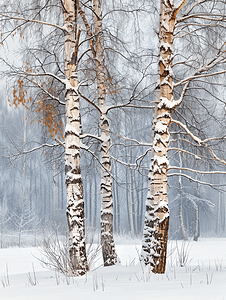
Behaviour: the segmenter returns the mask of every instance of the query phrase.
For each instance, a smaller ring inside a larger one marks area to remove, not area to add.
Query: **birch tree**
[[[211,157],[225,166],[225,161],[219,157],[212,148],[211,141],[223,141],[225,136],[200,138],[198,134],[202,134],[198,127],[189,129],[190,124],[186,115],[181,120],[172,118],[179,115],[179,104],[189,111],[186,103],[196,98],[197,89],[208,90],[208,77],[215,78],[225,73],[225,61],[224,42],[218,42],[216,49],[211,39],[207,39],[210,33],[221,36],[221,27],[225,27],[225,18],[220,9],[225,9],[223,1],[210,2],[212,1],[188,1],[184,0],[180,2],[161,0],[160,5],[159,28],[159,60],[157,89],[159,92],[156,98],[155,112],[152,130],[152,147],[151,164],[148,181],[149,180],[142,248],[142,257],[145,264],[150,265],[154,273],[164,273],[166,261],[167,241],[169,222],[169,215],[167,189],[168,176],[183,176],[194,181],[197,180],[185,172],[197,172],[205,174],[225,174],[225,171],[198,171],[191,168],[182,168],[174,166],[169,166],[168,155],[168,150],[187,151],[176,147],[169,148],[170,137],[169,132],[169,127],[172,122],[186,137],[182,139],[188,144],[200,148],[207,150]],[[181,51],[189,39],[191,47],[191,52],[187,47],[187,53]],[[205,106],[205,100],[201,96],[198,100],[198,104]],[[216,101],[221,101],[215,93],[211,94]],[[210,118],[215,118],[207,106]],[[172,69],[178,70],[178,66],[181,73],[174,73]],[[184,172],[169,172],[169,170],[181,170]],[[192,117],[197,110],[194,104]],[[194,152],[188,151],[188,155],[194,156]],[[177,47],[178,52],[173,54],[173,49]],[[198,156],[202,160],[201,152]],[[186,58],[190,53],[190,59]],[[214,84],[213,78],[210,83]],[[201,182],[207,185],[208,182]],[[195,128],[195,133],[192,132]]]
[[[67,30],[65,36],[65,65],[66,87],[65,93],[67,121],[65,131],[65,163],[66,181],[67,197],[68,201],[67,208],[67,215],[69,230],[69,240],[70,246],[69,250],[73,271],[78,275],[83,275],[88,269],[86,254],[85,235],[84,203],[83,196],[83,187],[81,175],[80,151],[80,128],[81,124],[79,108],[78,82],[77,71],[77,55],[79,39],[79,32],[77,29],[77,17],[78,1],[66,0],[64,4],[65,8],[64,19],[65,17],[65,26]]]
[[[142,257],[145,263],[151,265],[153,272],[158,273],[164,273],[165,267],[166,251],[169,223],[169,216],[167,192],[167,173],[168,161],[167,156],[169,141],[169,127],[173,105],[172,65],[172,56],[173,36],[175,24],[176,11],[174,11],[174,3],[170,2],[161,1],[160,8],[159,50],[159,98],[156,105],[152,131],[153,133],[153,144],[151,168],[150,167],[148,193],[146,205],[146,209],[143,241],[142,248]]]
[[[101,133],[99,137],[95,136],[99,141],[101,146],[100,153],[101,175],[101,242],[104,266],[114,265],[117,261],[117,256],[115,251],[115,247],[113,235],[113,210],[112,185],[110,151],[110,134],[108,114],[108,106],[106,102],[106,89],[107,79],[105,74],[106,72],[106,67],[104,61],[104,38],[102,26],[102,6],[100,0],[93,0],[93,6],[88,8],[92,11],[93,26],[90,26],[88,17],[89,17],[85,10],[86,6],[81,1],[79,9],[79,13],[83,21],[89,41],[89,46],[92,54],[93,66],[92,74],[94,72],[94,78],[89,73],[88,78],[96,83],[97,105],[89,98],[81,94],[84,99],[90,104],[97,109],[100,116],[99,125]],[[95,28],[93,33],[91,27]]]
[[[94,16],[94,32],[96,37],[95,46],[96,58],[95,56],[96,63],[97,85],[98,101],[98,105],[100,109],[100,118],[101,140],[102,140],[101,147],[101,163],[105,167],[101,169],[101,241],[103,257],[105,266],[114,265],[117,261],[117,256],[115,250],[115,246],[113,236],[113,210],[112,187],[111,169],[110,150],[110,136],[108,113],[106,101],[106,79],[104,67],[104,47],[103,43],[102,22],[101,4],[101,0],[93,0]]]
[[[113,234],[113,202],[111,160],[112,154],[109,148],[113,146],[110,134],[113,130],[110,127],[110,114],[114,109],[133,106],[135,101],[141,98],[138,91],[141,80],[133,79],[136,83],[134,88],[126,87],[131,93],[129,98],[126,103],[123,98],[120,104],[122,96],[117,95],[122,91],[120,85],[126,84],[122,79],[120,82],[120,66],[117,65],[122,63],[123,59],[117,57],[117,55],[129,60],[131,55],[126,47],[123,43],[123,37],[114,36],[117,29],[113,21],[105,18],[109,14],[120,11],[124,11],[124,8],[118,7],[118,3],[109,3],[105,8],[105,14],[103,14],[103,5],[102,1],[94,0],[92,7],[88,6],[81,2],[79,12],[85,26],[91,54],[92,54],[93,65],[88,68],[85,74],[91,82],[95,82],[93,89],[96,92],[86,96],[79,90],[80,94],[91,106],[97,110],[100,116],[99,122],[100,132],[98,139],[100,146],[101,178],[101,241],[104,264],[106,266],[115,264],[117,260],[115,249]],[[115,100],[116,104],[108,105]],[[112,55],[115,59],[112,65]],[[105,55],[108,56],[108,60],[105,60]],[[91,91],[91,83],[89,87]],[[126,49],[122,50],[123,46]],[[92,13],[90,17],[90,10]],[[97,102],[95,98],[96,94]]]
[[[77,66],[77,60],[79,40],[81,29],[78,29],[77,19],[78,7],[78,1],[66,0],[60,4],[64,12],[64,24],[62,26],[49,22],[49,15],[43,20],[36,19],[35,16],[26,19],[23,14],[15,13],[10,11],[6,13],[1,13],[1,16],[7,20],[14,20],[19,23],[11,29],[10,33],[13,33],[16,29],[28,25],[40,25],[59,30],[64,33],[64,44],[62,40],[61,42],[64,46],[65,78],[59,77],[55,73],[47,72],[41,64],[40,72],[34,73],[30,66],[22,70],[17,70],[13,66],[13,69],[17,76],[21,77],[37,86],[49,97],[53,99],[54,96],[51,90],[47,90],[43,84],[39,84],[36,78],[55,78],[60,84],[65,86],[66,119],[65,136],[65,167],[66,179],[67,201],[67,216],[69,231],[69,251],[71,262],[71,273],[77,275],[82,275],[86,273],[88,269],[86,254],[85,233],[84,205],[83,192],[83,185],[81,175],[80,150],[80,131],[81,123],[79,107],[78,85]],[[21,97],[25,97],[25,92],[19,95],[18,102],[27,103]],[[36,15],[42,16],[42,8]],[[55,97],[56,102],[63,104],[60,100]],[[25,5],[25,12],[27,12],[27,6]],[[48,29],[43,31],[48,34]],[[42,7],[42,2],[38,8]],[[46,8],[44,4],[43,9]]]

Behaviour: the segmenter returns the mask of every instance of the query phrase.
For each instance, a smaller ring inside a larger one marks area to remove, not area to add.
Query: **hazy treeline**
[[[35,146],[43,141],[42,132],[35,122],[31,124],[30,120],[23,117],[28,111],[23,108],[12,108],[7,103],[6,94],[1,100],[1,162],[0,166],[1,178],[0,200],[1,210],[0,218],[1,226],[1,246],[6,247],[11,244],[22,245],[30,243],[25,236],[33,236],[32,243],[36,243],[36,235],[42,236],[44,230],[57,228],[60,233],[64,234],[67,230],[65,210],[66,204],[64,162],[60,147],[53,149],[38,150],[23,156],[13,156],[9,159],[8,157],[15,153],[15,146],[20,149],[26,146]],[[170,238],[179,239],[183,238],[181,229],[180,210],[180,205],[182,201],[182,209],[184,226],[188,237],[193,237],[195,229],[195,202],[199,209],[198,231],[201,236],[225,236],[226,226],[225,214],[226,210],[224,191],[215,190],[210,187],[200,185],[182,178],[183,192],[190,196],[177,197],[180,193],[177,177],[170,179],[170,187],[169,202],[171,214],[170,225]],[[143,162],[142,174],[121,164],[114,161],[112,162],[114,211],[114,233],[119,234],[125,234],[141,237],[142,233],[147,184],[147,173],[149,161],[148,155]],[[88,232],[98,232],[100,215],[100,165],[90,154],[83,153],[82,166],[84,182],[85,208],[86,223]],[[125,126],[133,138],[141,138],[148,143],[149,137],[149,128],[143,121],[143,110],[140,114],[134,113],[141,128],[137,129],[131,124],[131,115],[124,115]],[[113,156],[118,157],[123,157],[132,164],[137,157],[145,152],[144,146],[130,147],[127,141],[128,147],[117,146],[117,137],[112,136],[114,141]],[[222,175],[218,175],[216,182],[223,182]],[[202,200],[192,199],[192,195]],[[145,112],[148,118],[149,112]],[[205,199],[211,202],[205,203]]]

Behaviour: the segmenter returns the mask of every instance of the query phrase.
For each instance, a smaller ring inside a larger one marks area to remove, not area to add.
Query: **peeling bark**
[[[105,167],[101,169],[101,241],[104,264],[104,266],[108,266],[113,265],[117,262],[117,257],[115,249],[115,245],[113,237],[113,208],[112,185],[112,179],[110,175],[111,169],[110,150],[109,152],[110,146],[109,121],[107,114],[105,77],[104,60],[104,53],[103,40],[102,25],[101,4],[101,0],[93,0],[94,18],[94,24],[96,41],[95,42],[95,53],[97,81],[98,103],[101,112],[100,121],[99,125],[101,130],[101,137],[102,141],[101,148],[101,163]]]
[[[167,156],[169,140],[169,127],[171,119],[171,114],[175,104],[173,97],[172,70],[172,63],[173,57],[172,53],[173,41],[173,36],[175,25],[175,19],[176,15],[173,0],[169,1],[161,0],[160,17],[159,42],[159,78],[158,86],[159,92],[156,105],[152,129],[152,137],[153,147],[151,157],[151,164],[149,174],[148,193],[146,203],[145,223],[144,228],[141,256],[145,264],[150,266],[154,273],[165,273],[167,245],[169,222],[169,214],[167,188],[167,176],[168,160]]]
[[[77,55],[76,50],[76,44],[78,44],[76,40],[77,24],[77,1],[69,0],[65,0],[64,3],[66,10],[64,14],[65,20],[65,27],[67,30],[65,33],[65,65],[66,87],[65,95],[66,105],[66,110],[67,122],[65,132],[65,166],[66,180],[67,202],[67,217],[69,229],[69,251],[71,262],[72,273],[76,275],[83,275],[88,271],[88,267],[86,254],[85,233],[84,203],[83,196],[83,184],[81,175],[80,160],[80,137],[79,135],[81,123],[79,109],[78,83],[77,72],[77,63],[76,59]]]

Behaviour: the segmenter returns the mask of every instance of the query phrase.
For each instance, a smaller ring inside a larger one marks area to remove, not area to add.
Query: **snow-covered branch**
[[[203,74],[191,76],[182,80],[177,83],[172,84],[175,86],[173,87],[175,87],[179,86],[184,83],[188,81],[192,81],[191,80],[200,78],[213,76],[222,74],[226,73],[226,70],[222,70],[222,71],[215,72],[210,74]],[[206,71],[208,70],[204,70],[202,71]]]
[[[196,170],[184,167],[171,166],[167,168],[169,169],[168,170],[174,169],[179,170],[187,171],[196,173],[201,174],[212,174],[210,175],[217,174],[226,174],[226,172],[222,171],[204,171]]]
[[[136,164],[127,163],[119,159],[114,157],[115,156],[110,155],[111,159],[112,159],[117,162],[129,168],[133,167],[136,168]]]
[[[103,142],[102,138],[98,136],[90,134],[84,134],[80,135],[81,140],[82,139],[87,138],[92,138],[96,139],[101,142]]]
[[[53,148],[59,146],[58,144],[50,144],[46,143],[41,145],[28,150],[21,150],[20,152],[6,156],[3,156],[10,159],[11,158],[15,158],[21,155],[25,155],[33,152],[46,147]]]
[[[131,108],[146,109],[153,109],[156,107],[154,106],[143,106],[137,105],[127,104],[124,104],[120,105],[110,106],[107,110],[109,111],[110,109],[121,108]]]
[[[171,122],[177,124],[183,128],[192,139],[200,145],[204,143],[204,141],[203,141],[192,133],[187,127],[187,126],[182,123],[179,121],[175,120],[171,118]]]
[[[172,147],[167,150],[169,151],[176,151],[176,153],[181,152],[182,152],[195,157],[197,159],[201,159],[201,157],[200,156],[186,150],[180,148],[174,147]],[[175,143],[175,140],[174,141]]]
[[[214,158],[214,159],[223,164],[226,165],[226,161],[219,158],[210,147],[206,147],[210,152],[213,156]]]
[[[209,186],[215,189],[219,187],[222,187],[226,185],[224,184],[212,184],[209,182],[200,181],[200,180],[192,178],[192,177],[187,175],[183,173],[171,173],[167,175],[168,177],[177,176],[182,176],[190,180],[191,181],[196,182],[200,184]]]
[[[63,79],[59,77],[53,73],[48,72],[40,73],[35,73],[22,71],[18,71],[17,74],[19,76],[29,77],[27,76],[36,77],[40,77],[47,76],[52,77],[60,82],[65,85],[67,84],[67,83],[66,79]]]
[[[25,78],[29,81],[33,83],[35,85],[42,90],[42,92],[52,99],[53,100],[58,102],[59,104],[64,105],[66,104],[63,102],[57,97],[52,94],[47,90],[43,88],[43,86],[36,81],[28,77],[26,76],[28,75],[17,75],[24,78]]]
[[[137,156],[136,162],[137,170],[139,171],[141,164],[143,160],[148,153],[149,152],[152,150],[150,148],[146,150],[144,154],[143,154],[138,157]],[[138,162],[139,160],[139,164]]]
[[[115,134],[114,135],[119,137],[125,140],[131,141],[136,143],[141,146],[146,146],[150,147],[153,145],[149,143],[143,143],[135,139],[130,138],[122,136],[122,135],[114,133],[115,132],[110,131],[111,134]]]
[[[179,121],[177,121],[173,119],[171,119],[171,123],[172,122],[181,126],[186,132],[199,146],[203,146],[210,151],[210,152],[214,158],[214,159],[223,164],[226,165],[226,161],[219,158],[215,153],[210,147],[206,145],[207,142],[212,141],[221,140],[226,138],[226,136],[218,137],[208,138],[204,140],[202,140],[196,136],[188,129],[186,125],[183,124]],[[185,139],[180,139],[189,143],[194,146],[196,146],[193,144],[189,141]]]
[[[204,156],[196,154],[193,153],[183,149],[175,147],[172,147],[167,150],[169,151],[173,151],[182,152],[195,157],[195,158],[200,160],[201,159],[213,159],[215,158],[211,158]],[[175,141],[176,140],[172,141],[175,142]]]
[[[226,21],[226,19],[225,15],[217,14],[211,13],[213,14],[203,13],[197,13],[195,14],[187,15],[178,19],[177,18],[177,23],[179,23],[185,21],[189,19],[193,19],[193,18],[197,19],[201,19],[209,21],[216,21],[214,22],[222,21]],[[201,24],[197,24],[195,25],[199,25]]]

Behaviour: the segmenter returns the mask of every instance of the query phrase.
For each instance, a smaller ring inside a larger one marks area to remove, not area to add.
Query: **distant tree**
[[[0,204],[0,242],[1,248],[3,248],[4,242],[4,236],[7,231],[7,224],[10,220],[11,216],[8,209],[7,205],[7,201],[5,193],[3,197],[3,198]]]

